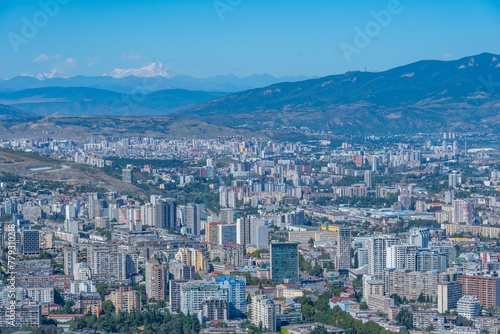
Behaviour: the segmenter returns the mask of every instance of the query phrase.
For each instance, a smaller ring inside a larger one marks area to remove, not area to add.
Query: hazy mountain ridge
[[[389,131],[424,131],[442,129],[496,129],[500,127],[500,56],[485,53],[475,56],[467,57],[454,61],[421,61],[382,72],[354,72],[297,82],[276,84],[263,88],[246,91],[226,96],[181,110],[177,115],[193,117],[210,123],[260,129],[276,129],[288,127],[306,127],[310,129],[346,133],[379,133]]]
[[[211,92],[179,90],[162,90],[146,94],[129,95],[106,90],[83,87],[49,87],[30,89],[8,93],[0,93],[0,103],[28,111],[39,116],[61,115],[74,116],[131,115],[163,115],[168,114],[180,108],[204,102],[228,94]]]
[[[275,77],[267,74],[253,75],[241,78],[233,74],[204,78],[196,78],[185,75],[170,75],[164,74],[168,77],[158,75],[154,76],[148,75],[144,77],[134,76],[140,74],[140,70],[127,70],[113,71],[110,75],[93,77],[85,76],[77,76],[66,78],[57,77],[40,80],[32,76],[20,76],[7,80],[0,80],[0,92],[11,92],[25,89],[55,87],[84,87],[109,90],[117,92],[129,94],[135,91],[145,89],[149,91],[172,89],[199,90],[204,91],[219,91],[236,92],[248,89],[258,88],[285,81],[299,81],[309,78],[305,76],[295,76]],[[150,73],[154,73],[153,69]]]
[[[8,106],[1,104],[0,105],[0,120],[26,119],[29,118],[37,116],[32,113],[21,110]]]

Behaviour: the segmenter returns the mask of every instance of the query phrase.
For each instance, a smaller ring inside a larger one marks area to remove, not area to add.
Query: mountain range
[[[0,80],[0,92],[11,92],[25,89],[55,87],[83,87],[108,90],[128,94],[138,90],[144,90],[153,91],[171,89],[197,90],[213,92],[235,92],[267,86],[276,83],[287,81],[300,81],[310,78],[305,76],[294,76],[277,77],[267,74],[256,74],[245,77],[239,77],[233,74],[203,78],[197,78],[190,76],[178,74],[168,69],[160,62],[152,62],[138,69],[116,69],[109,73],[99,76],[81,76],[67,77],[57,70],[32,76],[25,74],[6,80]]]
[[[214,99],[227,94],[211,92],[180,90],[160,90],[149,93],[145,91],[134,94],[126,94],[100,89],[81,87],[49,87],[23,90],[9,93],[0,93],[0,104],[7,105],[30,112],[24,118],[29,115],[45,116],[56,115],[79,116],[126,115],[166,115],[180,108]]]
[[[298,82],[279,83],[263,88],[250,90],[225,96],[197,105],[188,107],[175,114],[181,117],[188,117],[219,125],[228,125],[253,129],[272,129],[299,128],[345,134],[371,134],[430,131],[437,130],[478,130],[485,131],[498,130],[500,126],[500,56],[486,53],[453,61],[421,61],[382,72],[353,72]]]
[[[113,71],[118,78],[110,76],[95,78],[88,77],[58,78],[42,80],[26,77],[18,77],[10,80],[8,85],[0,86],[0,104],[4,105],[0,110],[6,118],[28,118],[35,114],[39,116],[52,115],[86,116],[113,115],[121,116],[170,115],[219,126],[244,129],[252,131],[321,131],[337,134],[377,134],[434,131],[500,131],[500,56],[487,53],[451,61],[425,60],[381,72],[353,72],[306,80],[275,83],[266,86],[233,93],[229,90],[213,91],[193,90],[193,79],[175,75],[168,79],[169,71],[157,64],[139,75],[164,72],[165,76],[137,77],[131,72]],[[185,79],[185,86],[191,90],[173,89],[158,89],[172,80],[179,82]],[[220,77],[219,85],[216,78],[211,78],[212,88],[226,85],[230,81],[227,77]],[[255,77],[255,82],[272,81],[277,78],[264,76]],[[18,90],[36,84],[60,86]],[[104,86],[122,87],[105,90]],[[64,87],[73,83],[76,87]],[[243,79],[235,77],[240,84]],[[25,114],[14,109],[24,110]]]

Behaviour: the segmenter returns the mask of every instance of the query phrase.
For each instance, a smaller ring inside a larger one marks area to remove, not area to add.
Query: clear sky
[[[455,59],[484,52],[500,54],[500,0],[386,0],[382,1],[338,0],[140,0],[0,0],[0,78],[10,78],[23,73],[34,74],[48,72],[55,68],[68,75],[101,75],[117,68],[139,68],[148,62],[159,61],[175,72],[198,77],[232,74],[243,76],[259,73],[268,73],[276,76],[293,75],[321,76],[355,70],[382,70],[424,59]],[[368,40],[361,36],[369,33]]]

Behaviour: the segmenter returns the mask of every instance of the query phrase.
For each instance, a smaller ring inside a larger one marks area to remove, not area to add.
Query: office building
[[[148,224],[146,219],[144,219],[144,224],[157,227],[158,228],[170,229],[178,231],[181,229],[177,222],[177,205],[176,200],[171,198],[154,200],[152,218],[150,218],[154,221],[153,225]]]
[[[297,243],[285,243],[275,242],[271,244],[270,250],[271,264],[271,279],[274,281],[287,281],[291,282],[299,280],[299,268],[298,245]]]
[[[260,224],[255,227],[254,240],[253,244],[259,248],[266,248],[269,246],[268,227],[268,226],[261,224]]]
[[[339,226],[337,229],[337,244],[336,259],[336,263],[335,267],[337,271],[344,270],[348,270],[351,266],[351,232],[350,227],[343,226]]]
[[[23,255],[36,255],[40,254],[40,235],[38,230],[23,230],[22,233],[22,249]]]
[[[190,234],[199,235],[200,235],[201,230],[200,211],[200,206],[196,204],[192,203],[186,205],[185,210],[185,223],[186,233]]]
[[[370,238],[367,244],[368,251],[369,261],[368,273],[374,276],[375,279],[379,280],[383,280],[387,261],[386,257],[387,253],[387,248],[400,243],[399,239],[383,235],[375,236]]]
[[[218,225],[218,227],[219,231],[218,232],[218,243],[219,245],[232,244],[236,244],[237,234],[237,228],[236,224],[222,224]]]

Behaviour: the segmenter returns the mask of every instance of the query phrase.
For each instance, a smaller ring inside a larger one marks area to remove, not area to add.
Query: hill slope
[[[422,61],[378,73],[366,72],[353,72],[300,82],[275,84],[265,88],[251,90],[222,97],[179,111],[177,115],[202,120],[210,123],[258,129],[276,129],[290,127],[306,127],[310,129],[353,134],[395,132],[407,132],[437,130],[498,130],[500,126],[500,56],[484,53],[477,56],[468,57],[453,61]]]
[[[0,120],[22,119],[30,118],[35,116],[34,114],[15,108],[0,104]]]
[[[214,93],[199,91],[191,91],[178,89],[157,91],[149,94],[143,89],[138,88],[134,95],[119,93],[107,90],[83,87],[49,87],[47,88],[36,88],[7,93],[0,93],[0,103],[29,111],[34,114],[41,116],[57,115],[78,116],[111,115],[163,115],[168,114],[180,108],[204,102],[226,95],[228,93]]]

